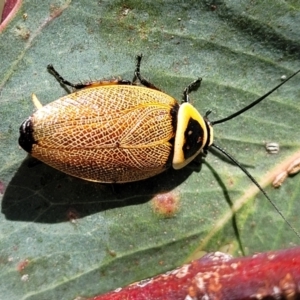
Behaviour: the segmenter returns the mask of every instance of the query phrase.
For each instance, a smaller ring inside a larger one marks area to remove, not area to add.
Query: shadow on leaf
[[[27,164],[32,164],[33,159],[29,156],[22,164],[17,172],[7,187],[2,202],[2,212],[8,220],[27,221],[45,223],[56,223],[70,221],[70,212],[76,212],[76,218],[82,218],[103,211],[125,206],[136,205],[144,203],[148,201],[156,194],[170,191],[187,179],[193,171],[200,171],[200,164],[196,168],[195,163],[181,170],[176,171],[171,168],[165,172],[157,176],[142,181],[122,184],[105,184],[89,182],[69,176],[42,163],[29,168]]]

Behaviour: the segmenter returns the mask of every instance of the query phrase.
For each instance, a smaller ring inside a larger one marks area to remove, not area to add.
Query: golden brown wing
[[[173,149],[170,140],[175,136],[174,122],[170,111],[178,106],[177,102],[171,97],[161,92],[147,88],[132,86],[117,86],[98,87],[79,91],[64,97],[41,108],[32,116],[34,141],[38,142],[33,145],[31,154],[42,161],[68,174],[88,180],[103,182],[126,182],[139,180],[153,176],[165,170],[169,165]]]

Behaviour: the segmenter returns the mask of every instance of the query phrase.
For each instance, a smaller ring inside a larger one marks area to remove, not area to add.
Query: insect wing
[[[33,145],[31,154],[42,161],[68,174],[91,181],[108,182],[122,182],[139,180],[153,176],[163,171],[169,166],[172,152],[172,146],[170,141],[175,135],[174,122],[170,112],[178,106],[177,102],[171,97],[158,91],[136,86],[115,86],[98,87],[82,90],[63,97],[39,109],[32,117],[34,129],[34,139],[37,143]]]

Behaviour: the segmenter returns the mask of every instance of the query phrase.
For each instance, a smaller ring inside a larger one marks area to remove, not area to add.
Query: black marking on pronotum
[[[203,129],[197,121],[191,118],[190,117],[186,131],[184,132],[185,138],[185,143],[183,146],[183,150],[185,159],[189,158],[190,157],[202,147],[203,147],[203,143],[202,139],[203,135]]]

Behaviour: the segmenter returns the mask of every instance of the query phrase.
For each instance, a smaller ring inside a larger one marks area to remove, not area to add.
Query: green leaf
[[[191,94],[191,103],[204,115],[207,110],[212,110],[210,120],[223,118],[245,106],[281,82],[281,76],[290,74],[300,68],[299,56],[300,38],[298,27],[300,20],[298,1],[219,1],[214,7],[207,1],[152,2],[154,1],[44,1],[42,5],[36,5],[34,1],[24,1],[20,11],[1,35],[0,88],[0,133],[1,149],[0,186],[7,186],[2,198],[0,254],[0,299],[72,299],[78,296],[89,296],[110,290],[173,268],[194,257],[202,251],[214,251],[228,249],[235,254],[250,253],[298,245],[299,239],[243,172],[218,153],[209,153],[200,169],[194,163],[179,171],[170,170],[156,177],[144,181],[113,186],[86,182],[73,178],[42,164],[29,167],[33,162],[18,146],[19,126],[34,110],[30,97],[33,91],[44,105],[67,93],[45,69],[50,62],[67,79],[73,82],[119,76],[132,80],[136,54],[143,53],[142,75],[180,101],[183,89],[200,75],[203,79],[200,91]],[[233,120],[214,127],[215,143],[224,148],[249,170],[295,228],[300,231],[298,212],[300,208],[300,176],[289,177],[278,190],[270,185],[275,176],[300,154],[299,82],[300,76],[296,76],[259,105]],[[153,197],[162,191],[179,200],[179,210],[172,218],[164,218],[153,211]],[[276,142],[280,144],[280,152],[276,155],[268,154],[265,149],[265,142]],[[241,207],[236,213],[236,220],[232,219],[231,205]],[[24,12],[28,15],[26,21],[21,17]]]

